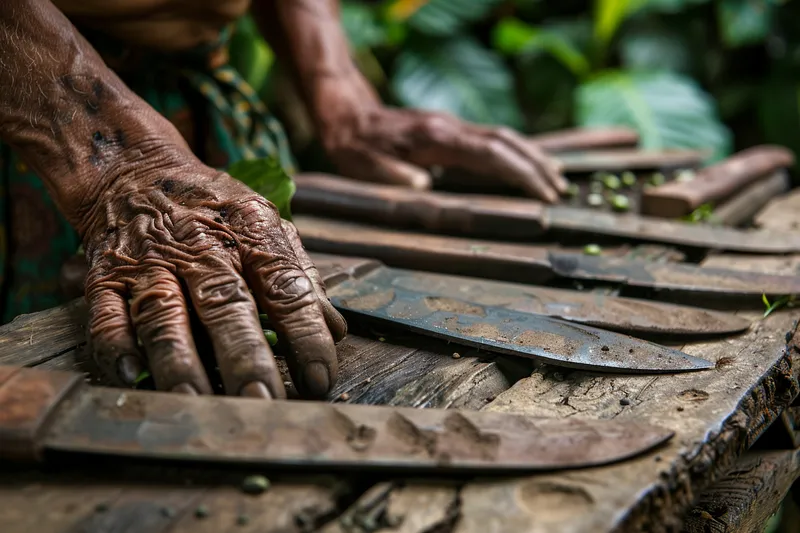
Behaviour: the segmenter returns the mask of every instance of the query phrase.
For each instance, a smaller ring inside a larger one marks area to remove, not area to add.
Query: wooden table
[[[161,468],[121,463],[94,468],[84,463],[49,471],[17,470],[0,474],[0,532],[117,532],[322,531],[326,532],[367,531],[491,533],[517,531],[545,532],[668,531],[758,531],[800,474],[800,415],[787,408],[798,394],[800,333],[797,329],[798,310],[783,310],[761,321],[760,312],[739,312],[754,321],[750,330],[740,336],[682,346],[685,352],[717,362],[714,370],[677,375],[645,376],[602,375],[564,369],[462,349],[411,335],[392,335],[379,331],[357,331],[339,345],[340,380],[330,400],[375,404],[520,412],[553,417],[632,418],[662,425],[677,432],[670,444],[640,458],[612,466],[524,477],[483,479],[378,479],[364,471],[337,478],[301,477],[270,473],[272,488],[261,496],[244,495],[237,488],[244,473],[211,469]],[[94,371],[84,351],[83,306],[76,304],[23,317],[0,329],[0,363]],[[800,272],[800,258],[707,257],[706,264]],[[758,220],[767,228],[800,222],[800,194],[770,205]],[[333,261],[357,275],[368,261]],[[768,427],[771,433],[759,442],[774,449],[750,449]]]

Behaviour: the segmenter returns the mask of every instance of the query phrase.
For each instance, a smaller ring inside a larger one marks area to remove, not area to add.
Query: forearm
[[[171,125],[124,85],[67,19],[49,0],[1,0],[0,5],[0,140],[12,146],[43,180],[58,206],[70,222],[77,225],[87,214],[102,189],[132,168],[139,169],[158,164],[158,157],[149,157],[167,142],[181,146],[180,137]]]
[[[295,78],[310,113],[323,131],[334,128],[343,115],[351,115],[353,107],[371,101],[378,101],[373,89],[361,74],[351,58],[348,43],[339,19],[339,0],[256,0],[253,5],[253,14],[264,35],[280,60],[287,66]]]

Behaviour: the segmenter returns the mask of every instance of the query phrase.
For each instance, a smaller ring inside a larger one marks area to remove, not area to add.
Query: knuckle
[[[250,304],[252,301],[247,286],[239,276],[231,272],[211,272],[202,277],[193,289],[193,299],[195,306],[202,318],[213,319],[215,314],[223,315],[228,313],[227,309],[233,305]]]
[[[419,135],[430,142],[445,142],[451,137],[452,123],[452,119],[446,115],[438,114],[428,114],[421,119],[419,123],[418,130]]]
[[[493,158],[502,158],[504,153],[506,150],[506,144],[503,140],[496,138],[490,138],[485,144],[485,150],[488,155]]]

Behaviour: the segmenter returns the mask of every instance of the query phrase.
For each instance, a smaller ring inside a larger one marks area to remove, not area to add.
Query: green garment
[[[228,31],[225,31],[217,44],[187,53],[167,55],[125,47],[107,37],[89,32],[82,32],[109,65],[130,88],[175,125],[200,159],[210,166],[221,169],[242,159],[277,157],[290,174],[295,168],[283,128],[270,114],[253,90],[227,62]],[[40,178],[6,145],[0,144],[0,318],[4,324],[20,314],[38,311],[64,303],[59,288],[59,272],[64,261],[76,253],[80,243],[78,236],[57,211]]]

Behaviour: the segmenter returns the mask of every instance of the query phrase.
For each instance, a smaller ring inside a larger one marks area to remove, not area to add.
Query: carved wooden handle
[[[758,146],[741,152],[717,164],[705,168],[691,181],[683,182],[675,181],[644,191],[642,198],[642,213],[650,215],[664,217],[677,217],[684,216],[705,203],[724,200],[748,185],[763,178],[780,169],[792,166],[794,162],[794,156],[788,149],[776,146]]]

